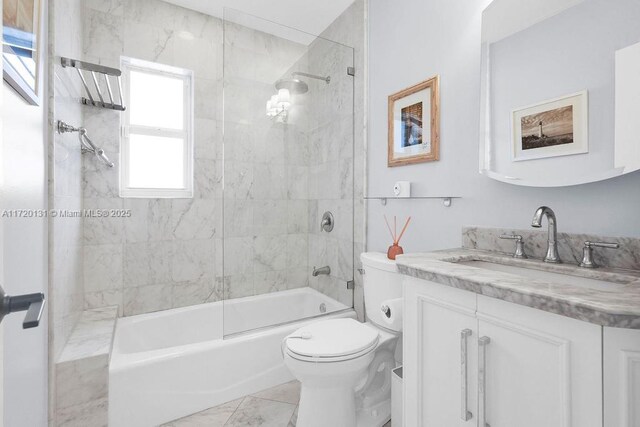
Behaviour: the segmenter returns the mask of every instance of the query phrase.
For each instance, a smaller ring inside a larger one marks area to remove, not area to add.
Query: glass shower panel
[[[308,53],[308,67],[316,73],[332,77],[329,84],[317,80],[310,83],[309,110],[307,125],[307,133],[310,152],[309,161],[308,197],[309,213],[308,240],[308,264],[312,273],[309,279],[309,287],[349,307],[353,307],[353,291],[347,284],[353,280],[354,261],[354,168],[353,77],[348,74],[348,67],[352,66],[353,50],[342,45],[318,38],[310,45]],[[327,275],[323,274],[313,275],[313,268],[328,267],[332,272]],[[328,218],[332,223],[332,230],[323,223]]]
[[[223,269],[224,323],[225,336],[347,310],[353,308],[353,291],[348,284],[353,280],[354,230],[353,129],[353,78],[346,73],[353,64],[353,51],[350,47],[235,11],[226,9],[224,13],[224,59],[223,63],[224,113]],[[333,229],[320,229],[324,212],[331,212]]]

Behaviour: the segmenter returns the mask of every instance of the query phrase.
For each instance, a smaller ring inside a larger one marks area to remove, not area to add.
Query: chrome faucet
[[[532,227],[539,228],[542,226],[542,220],[543,216],[546,216],[548,223],[548,247],[547,252],[544,258],[544,262],[553,263],[561,263],[558,253],[557,240],[557,223],[555,214],[553,210],[545,205],[536,210],[532,222]]]
[[[317,268],[314,266],[312,274],[313,277],[316,277],[320,275],[330,275],[331,271],[330,266],[326,266],[318,268]]]

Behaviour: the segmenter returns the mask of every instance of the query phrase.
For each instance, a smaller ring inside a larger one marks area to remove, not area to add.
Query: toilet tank
[[[401,331],[401,325],[393,325],[386,321],[385,317],[381,309],[383,302],[390,300],[401,298],[403,296],[401,275],[397,272],[396,261],[388,259],[385,253],[368,252],[360,254],[364,270],[363,281],[366,318],[377,325],[384,328],[396,331]]]

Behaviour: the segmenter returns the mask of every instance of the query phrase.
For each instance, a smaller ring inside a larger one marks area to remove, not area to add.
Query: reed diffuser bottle
[[[387,257],[392,260],[395,260],[397,255],[400,255],[404,253],[403,248],[399,244],[400,240],[405,232],[412,217],[408,217],[402,230],[399,236],[397,234],[397,220],[394,215],[394,227],[393,231],[392,231],[387,218],[385,214],[384,218],[387,226],[392,238],[393,243],[388,249],[387,253]]]

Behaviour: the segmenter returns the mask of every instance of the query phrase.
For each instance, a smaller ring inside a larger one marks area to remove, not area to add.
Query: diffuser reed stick
[[[395,241],[395,237],[393,232],[391,230],[388,219],[387,218],[385,214],[384,216],[385,222],[387,226],[391,236],[392,240]]]
[[[397,230],[397,219],[395,215],[394,216],[394,230],[393,239],[394,243],[396,242]]]
[[[411,219],[411,216],[409,216],[399,236],[395,242],[397,244],[398,244],[403,235],[407,228]]]

